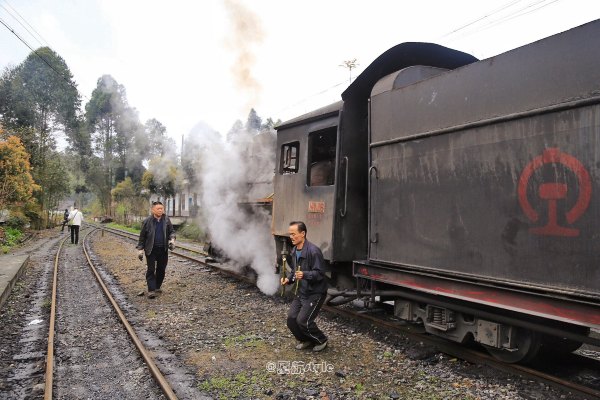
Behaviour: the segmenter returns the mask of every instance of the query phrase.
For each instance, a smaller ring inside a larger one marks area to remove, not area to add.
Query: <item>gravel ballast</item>
[[[144,329],[153,333],[175,354],[195,371],[198,387],[216,398],[345,399],[572,399],[577,397],[553,388],[449,357],[417,342],[410,341],[397,335],[379,331],[374,327],[322,313],[317,320],[318,325],[329,337],[329,346],[321,353],[294,350],[295,341],[285,325],[289,298],[263,295],[255,286],[225,276],[201,265],[171,256],[162,292],[155,300],[136,295],[145,289],[145,266],[137,260],[133,242],[107,235],[103,238],[95,237],[93,248],[107,269],[120,284],[124,295],[143,320]]]

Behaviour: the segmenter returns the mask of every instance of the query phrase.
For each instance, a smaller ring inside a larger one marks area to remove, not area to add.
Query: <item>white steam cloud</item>
[[[249,266],[257,273],[257,285],[260,290],[269,295],[275,294],[279,286],[279,277],[274,273],[275,253],[275,246],[270,227],[271,217],[267,211],[254,208],[252,213],[244,204],[270,195],[274,170],[274,132],[264,132],[260,134],[250,133],[244,130],[239,130],[226,142],[219,136],[207,134],[203,136],[202,151],[199,156],[201,173],[200,180],[202,199],[201,206],[204,220],[212,244],[224,252],[238,268]]]

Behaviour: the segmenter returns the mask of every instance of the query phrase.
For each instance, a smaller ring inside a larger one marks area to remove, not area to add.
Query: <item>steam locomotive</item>
[[[340,304],[356,298],[366,298],[369,303],[393,302],[396,317],[423,325],[428,332],[458,342],[475,341],[486,347],[492,355],[506,362],[528,362],[546,347],[556,352],[570,352],[585,343],[600,345],[600,340],[590,332],[600,328],[600,63],[600,20],[481,61],[468,54],[431,43],[404,43],[391,48],[371,63],[342,94],[342,100],[277,126],[277,153],[272,222],[279,267],[291,247],[287,235],[289,221],[304,220],[308,228],[307,238],[321,248],[331,270],[330,304]]]

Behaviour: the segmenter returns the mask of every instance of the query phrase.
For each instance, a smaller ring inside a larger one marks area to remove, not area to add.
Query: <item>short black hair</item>
[[[153,201],[152,204],[152,206],[158,205],[162,205],[164,204],[160,201]]]
[[[296,225],[297,225],[298,229],[299,232],[303,232],[307,233],[307,228],[304,222],[300,221],[294,221],[290,222],[289,226]]]

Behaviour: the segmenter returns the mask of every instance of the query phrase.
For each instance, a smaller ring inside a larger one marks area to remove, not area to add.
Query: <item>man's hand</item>
[[[297,271],[296,270],[295,275],[296,280],[300,280],[303,279],[303,271]]]
[[[139,250],[138,253],[138,259],[141,261],[143,261],[144,250]]]
[[[169,250],[173,251],[175,247],[175,239],[171,239],[168,244],[168,246]]]
[[[283,285],[284,286],[288,284],[289,281],[288,278],[282,278],[280,279],[281,285]]]

